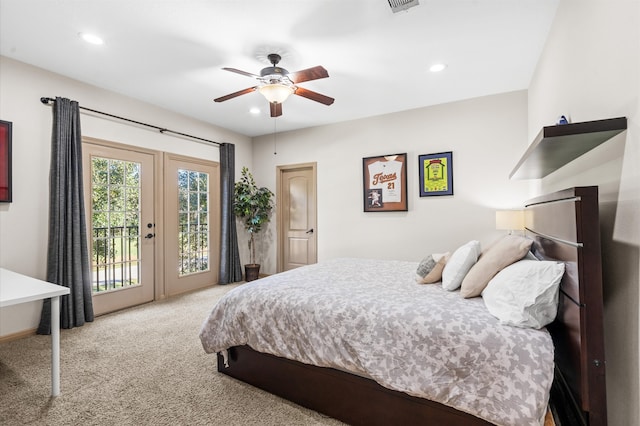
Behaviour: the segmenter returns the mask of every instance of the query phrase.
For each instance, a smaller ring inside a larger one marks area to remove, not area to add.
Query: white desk
[[[60,393],[60,331],[59,327],[60,317],[60,296],[71,293],[69,288],[57,285],[23,275],[1,268],[0,269],[0,308],[13,305],[50,298],[51,298],[51,323],[52,351],[51,364],[52,384],[51,395],[57,397]]]

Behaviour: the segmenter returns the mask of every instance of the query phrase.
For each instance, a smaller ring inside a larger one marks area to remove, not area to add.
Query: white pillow
[[[558,305],[559,286],[566,266],[560,262],[531,260],[521,260],[505,268],[496,275],[482,292],[482,296],[486,306],[490,313],[499,319],[501,323],[519,327],[541,328],[552,322],[556,317]]]
[[[442,287],[447,290],[453,291],[459,288],[464,278],[473,265],[475,264],[480,254],[481,250],[479,241],[472,240],[457,249],[451,256],[444,268],[442,275]]]

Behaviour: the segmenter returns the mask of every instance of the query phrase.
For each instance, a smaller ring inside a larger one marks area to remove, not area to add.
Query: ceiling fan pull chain
[[[277,121],[277,117],[274,117],[274,155],[277,155],[277,134],[276,129],[277,129],[276,125]]]

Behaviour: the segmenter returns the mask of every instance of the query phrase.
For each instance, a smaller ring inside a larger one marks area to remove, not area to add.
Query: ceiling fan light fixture
[[[265,97],[269,103],[269,112],[271,117],[275,118],[281,116],[283,108],[282,105],[289,96],[293,94],[328,106],[334,103],[334,99],[324,95],[297,85],[300,83],[329,77],[328,71],[321,66],[317,66],[297,71],[291,74],[286,70],[277,66],[281,58],[278,54],[270,54],[268,57],[273,66],[262,69],[259,75],[233,68],[224,67],[224,70],[254,78],[258,81],[258,85],[223,96],[214,99],[215,102],[223,102],[236,97],[257,91]]]
[[[294,93],[294,89],[293,87],[277,83],[272,84],[268,84],[261,87],[257,90],[271,103],[283,103],[290,95]]]

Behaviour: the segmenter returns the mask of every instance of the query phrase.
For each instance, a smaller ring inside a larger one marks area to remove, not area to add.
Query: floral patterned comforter
[[[242,285],[227,293],[216,305],[202,326],[199,337],[207,353],[223,352],[232,346],[247,345],[258,351],[319,366],[335,368],[371,378],[385,387],[442,403],[499,425],[539,425],[543,423],[553,376],[553,344],[547,330],[525,329],[502,325],[487,311],[481,298],[463,299],[458,292],[447,292],[438,284],[416,284],[415,279],[416,262],[359,259],[337,259],[278,274]]]

